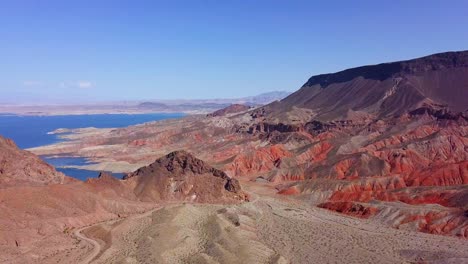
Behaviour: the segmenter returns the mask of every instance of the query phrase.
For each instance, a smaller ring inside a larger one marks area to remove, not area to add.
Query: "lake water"
[[[172,118],[179,118],[184,116],[184,114],[174,113],[176,114],[157,113],[152,114],[107,114],[85,115],[38,116],[0,115],[0,135],[14,140],[17,145],[23,149],[45,145],[55,143],[60,141],[57,135],[46,134],[59,128],[83,128],[87,127],[106,128],[113,128],[126,127],[132,125]],[[69,176],[82,180],[96,177],[100,172],[79,169],[65,168],[62,166],[90,164],[85,158],[69,157],[52,158],[48,157],[40,157],[45,161],[54,166],[60,171]],[[123,174],[114,173],[113,175],[120,178]]]
[[[94,178],[99,175],[100,171],[84,170],[85,169],[68,168],[65,166],[76,165],[88,165],[94,163],[89,161],[85,158],[79,157],[62,157],[58,158],[54,157],[41,156],[42,159],[57,168],[55,169],[67,175],[83,181],[89,178]],[[117,178],[121,178],[126,174],[122,173],[116,173],[108,172]]]
[[[0,135],[14,140],[19,147],[23,149],[50,144],[57,142],[60,139],[55,135],[48,135],[47,133],[60,128],[83,128],[87,127],[106,128],[111,128],[126,127],[132,125],[171,118],[178,118],[184,116],[184,114],[174,114],[157,113],[153,114],[107,114],[85,115],[72,115],[50,116],[27,116],[5,115],[0,115]]]

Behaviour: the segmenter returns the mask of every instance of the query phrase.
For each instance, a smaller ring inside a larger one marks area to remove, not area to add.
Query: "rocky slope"
[[[158,159],[153,163],[125,176],[124,181],[134,187],[134,193],[139,199],[144,201],[177,200],[186,200],[194,202],[205,202],[218,203],[238,201],[243,201],[247,199],[246,194],[242,192],[241,187],[238,180],[230,178],[225,172],[214,168],[208,165],[203,161],[184,151],[176,151]]]
[[[14,186],[0,189],[0,263],[42,263],[43,259],[56,253],[87,246],[86,243],[77,243],[71,236],[77,228],[98,222],[121,217],[151,209],[155,207],[155,203],[146,203],[139,201],[127,187],[120,189],[106,181],[106,176],[101,176],[100,178],[89,182],[74,181],[61,184],[55,184],[51,182],[40,186],[34,183],[30,185],[24,183],[20,186]],[[17,168],[19,174],[22,168]]]
[[[468,68],[468,51],[442,53],[416,59],[354,68],[335,73],[313,76],[296,92],[277,103],[271,104],[261,111],[266,111],[265,118],[270,122],[306,122],[312,119],[322,121],[329,121],[337,119],[351,119],[380,118],[403,114],[426,104],[435,106],[444,107],[456,112],[468,110],[467,102]]]
[[[0,188],[23,185],[41,185],[58,183],[62,183],[72,180],[59,172],[58,172],[50,165],[42,161],[40,158],[29,152],[19,149],[12,140],[0,136]]]

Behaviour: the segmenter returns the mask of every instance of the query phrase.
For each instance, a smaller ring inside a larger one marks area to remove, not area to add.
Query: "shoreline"
[[[165,113],[143,114],[140,115],[128,114],[128,116],[122,116],[125,114],[94,115],[98,117],[91,115],[84,115],[74,117],[70,116],[71,120],[77,120],[70,122],[63,122],[62,119],[68,119],[67,116],[60,117],[58,116],[45,116],[41,117],[37,116],[0,115],[6,122],[16,124],[12,127],[5,127],[4,131],[0,129],[5,136],[15,141],[23,150],[35,153],[39,155],[41,159],[66,175],[81,180],[88,178],[94,178],[102,171],[108,172],[120,178],[120,175],[131,172],[147,164],[145,163],[138,163],[132,164],[125,162],[114,161],[108,162],[85,155],[71,151],[59,152],[52,154],[45,153],[41,154],[36,152],[37,149],[52,149],[57,146],[66,148],[68,145],[80,140],[83,135],[95,135],[98,137],[111,132],[116,129],[142,125],[155,122],[169,120],[177,120],[188,116],[183,113]],[[31,146],[31,140],[29,140],[40,136],[41,140],[38,146]],[[15,138],[11,135],[16,129],[20,129],[26,132]]]

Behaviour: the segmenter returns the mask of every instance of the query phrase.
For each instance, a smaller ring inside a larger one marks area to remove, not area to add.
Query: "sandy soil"
[[[89,247],[56,257],[45,262],[79,263],[430,263],[468,263],[468,241],[452,237],[433,235],[385,227],[375,222],[350,217],[334,213],[327,210],[311,207],[296,199],[275,195],[270,186],[243,182],[243,186],[252,196],[252,202],[236,205],[169,204],[155,210],[123,219],[106,222],[75,232],[80,244],[87,243]]]

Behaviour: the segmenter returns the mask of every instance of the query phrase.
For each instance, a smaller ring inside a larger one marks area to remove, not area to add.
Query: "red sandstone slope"
[[[29,152],[19,149],[12,140],[7,139],[0,136],[0,188],[23,185],[41,185],[59,183],[63,183],[68,180],[62,173],[58,172],[50,165],[42,161],[40,158]]]
[[[281,131],[272,129],[252,132],[269,143],[260,149],[256,149],[255,153],[272,153],[268,155],[263,154],[262,163],[255,162],[261,155],[255,154],[250,159],[248,153],[237,155],[232,164],[236,172],[254,174],[258,171],[267,174],[263,177],[283,184],[279,188],[281,194],[298,195],[321,207],[356,216],[377,219],[393,226],[415,228],[425,232],[454,235],[464,237],[468,237],[468,195],[468,116],[464,113],[454,113],[425,107],[394,118],[387,118],[365,122],[340,121],[308,123],[304,125],[294,125],[298,129]],[[260,171],[258,165],[253,166],[252,161],[268,169]],[[274,149],[283,151],[270,152]]]
[[[240,201],[246,200],[246,196],[242,191],[239,183],[236,179],[232,179],[222,171],[214,168],[208,165],[203,161],[184,151],[175,151],[157,160],[153,163],[134,172],[126,176],[124,180],[132,186],[135,186],[134,191],[135,195],[144,201],[177,200],[185,200],[197,202],[215,202],[213,203]]]

